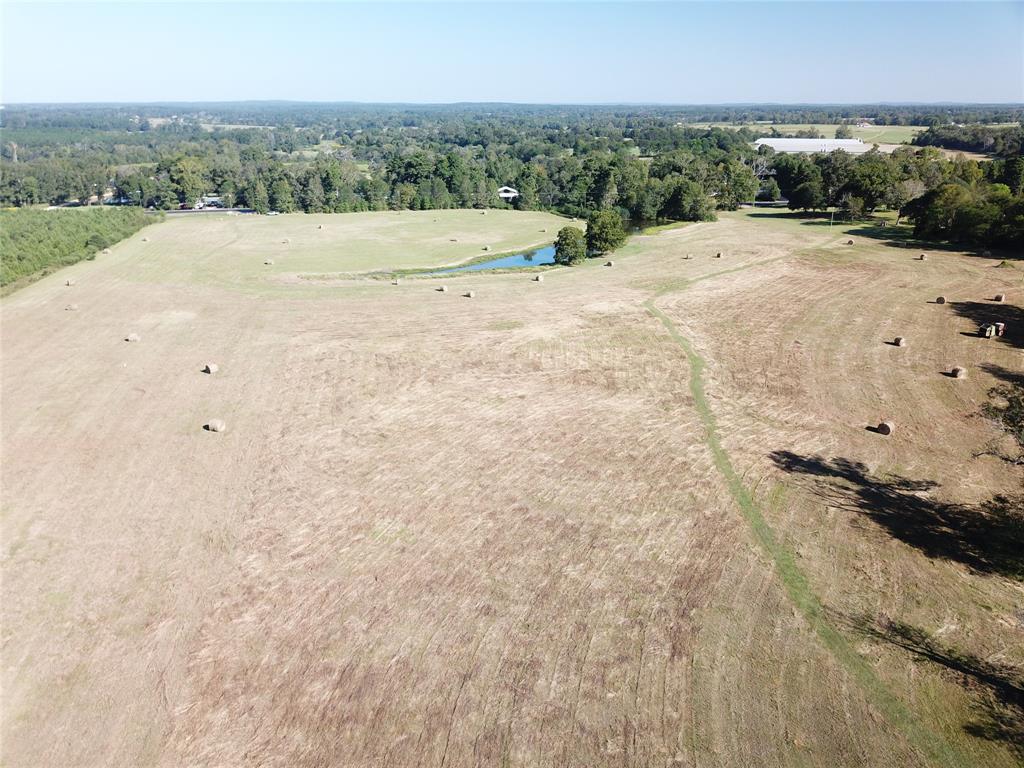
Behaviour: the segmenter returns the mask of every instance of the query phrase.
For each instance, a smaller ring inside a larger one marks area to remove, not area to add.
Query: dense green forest
[[[41,276],[57,268],[95,257],[97,253],[123,239],[156,220],[138,209],[125,208],[105,209],[94,208],[89,210],[70,209],[55,212],[29,209],[0,211],[0,252],[4,256],[0,262],[0,287],[6,287],[22,279]]]
[[[582,218],[606,209],[632,220],[705,220],[750,200],[786,198],[794,209],[815,210],[833,206],[852,219],[885,207],[910,218],[920,235],[977,245],[1019,242],[1021,128],[992,125],[1022,119],[1022,108],[1004,106],[744,106],[720,107],[454,105],[438,106],[334,104],[242,103],[184,105],[10,106],[5,109],[0,156],[0,204],[19,206],[96,201],[105,193],[128,207],[163,209],[191,206],[203,195],[218,195],[226,205],[268,210],[317,212],[505,206],[496,193],[503,184],[520,190],[514,207],[554,210]],[[691,123],[768,121],[807,125],[864,119],[877,123],[931,125],[912,147],[889,154],[792,156],[755,148],[750,128],[702,128]],[[928,145],[991,153],[992,162],[947,158]]]

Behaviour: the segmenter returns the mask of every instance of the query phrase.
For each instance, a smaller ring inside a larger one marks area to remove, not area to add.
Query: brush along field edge
[[[807,577],[797,564],[792,550],[779,539],[765,518],[758,503],[736,471],[720,440],[716,420],[705,393],[703,378],[704,361],[668,316],[654,304],[660,296],[685,289],[692,283],[661,291],[643,304],[646,310],[663,324],[672,338],[685,352],[690,368],[689,387],[700,419],[705,429],[704,442],[711,453],[716,466],[758,544],[771,559],[788,596],[829,652],[854,679],[880,713],[904,734],[910,744],[933,765],[960,768],[970,768],[970,762],[941,736],[922,724],[915,714],[890,691],[864,658],[855,650],[848,639],[828,621],[824,607],[812,589]],[[698,279],[703,280],[739,270],[732,269],[710,274]]]

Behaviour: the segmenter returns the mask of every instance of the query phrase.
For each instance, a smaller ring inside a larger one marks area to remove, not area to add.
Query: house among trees
[[[498,196],[506,202],[510,202],[519,196],[519,192],[514,188],[507,186],[503,186],[498,189]]]

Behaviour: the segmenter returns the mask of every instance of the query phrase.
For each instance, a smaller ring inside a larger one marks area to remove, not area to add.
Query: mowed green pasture
[[[549,213],[491,209],[485,213],[479,210],[445,210],[270,216],[217,214],[192,214],[173,216],[116,246],[111,257],[131,260],[133,279],[148,282],[212,283],[249,287],[268,286],[296,276],[354,274],[453,265],[479,257],[518,251],[552,243],[558,230],[571,221]]]
[[[858,138],[867,143],[892,144],[908,143],[919,133],[927,129],[923,126],[877,126],[869,128],[859,128],[851,125],[853,137]],[[756,124],[743,126],[724,123],[694,123],[692,127],[708,128],[713,127],[733,128],[746,127],[756,132],[763,131],[763,136],[769,136],[773,127],[782,134],[794,133],[813,127],[827,138],[834,138],[838,125],[832,124],[778,124],[774,125],[764,124]]]

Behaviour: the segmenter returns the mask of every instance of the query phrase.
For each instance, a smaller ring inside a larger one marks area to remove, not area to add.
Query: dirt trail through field
[[[758,503],[736,471],[728,454],[722,445],[715,418],[704,389],[703,371],[706,364],[663,311],[656,307],[656,298],[645,302],[644,306],[661,321],[671,336],[685,351],[690,364],[689,387],[705,430],[705,441],[736,505],[747,522],[755,539],[771,559],[789,598],[831,654],[863,689],[873,703],[909,740],[932,764],[967,768],[970,763],[934,731],[923,727],[913,714],[878,678],[872,669],[854,649],[847,638],[828,620],[822,605],[796,561],[794,553],[782,543],[763,515]],[[724,273],[713,273],[708,280]]]

